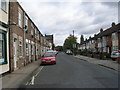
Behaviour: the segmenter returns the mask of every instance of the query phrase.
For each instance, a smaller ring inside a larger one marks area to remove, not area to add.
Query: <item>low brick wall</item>
[[[109,57],[111,56],[106,53],[83,53],[79,55],[82,55],[94,58],[105,60],[108,59],[112,59]]]
[[[118,56],[117,61],[120,65],[120,57],[119,58]]]

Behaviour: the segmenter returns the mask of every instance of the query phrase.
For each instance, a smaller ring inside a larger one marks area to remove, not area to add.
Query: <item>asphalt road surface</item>
[[[76,58],[72,56],[64,54],[65,53],[59,53],[57,56],[56,61],[57,59],[57,64],[55,65],[50,65],[40,66],[42,67],[36,77],[33,78],[32,83],[33,81],[32,85],[28,85],[25,87],[30,88],[118,88],[118,73],[111,70],[109,70],[101,66],[93,64],[90,63]]]

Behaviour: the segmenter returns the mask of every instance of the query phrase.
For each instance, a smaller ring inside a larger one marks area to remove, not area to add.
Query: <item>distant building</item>
[[[52,50],[54,50],[54,39],[53,35],[45,35],[46,40],[48,40],[51,44],[52,42]]]

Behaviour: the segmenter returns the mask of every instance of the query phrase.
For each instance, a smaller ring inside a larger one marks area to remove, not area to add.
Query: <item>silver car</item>
[[[120,58],[120,52],[118,51],[112,51],[111,56],[112,60],[116,60],[119,56]]]

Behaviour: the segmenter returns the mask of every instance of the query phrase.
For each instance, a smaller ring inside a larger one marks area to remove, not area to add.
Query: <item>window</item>
[[[33,56],[34,54],[34,49],[35,51],[34,47],[35,49],[33,41],[31,46],[32,54]]]
[[[23,22],[22,23],[23,19],[23,15],[22,17],[23,14],[21,9],[19,7],[18,14],[18,24],[22,29],[22,24]]]
[[[37,37],[39,41],[39,32],[37,36]]]
[[[116,37],[118,37],[117,33],[113,33],[112,35],[112,39],[115,40],[119,39]]]
[[[32,47],[32,55],[34,55],[34,49],[35,51],[34,46],[34,44]]]
[[[26,56],[29,56],[29,46],[27,38],[26,41]]]
[[[7,12],[7,4],[6,0],[2,0],[1,2],[1,6],[2,10],[5,10],[3,11]]]
[[[36,42],[36,55],[38,55],[38,47]]]
[[[28,18],[25,14],[25,27],[26,25],[25,31],[29,30],[28,29]]]
[[[32,22],[31,25],[31,35],[35,34],[34,33],[33,30],[34,28]]]
[[[3,64],[7,64],[7,49],[6,36],[6,32],[5,32],[1,30],[0,31],[0,65]]]
[[[35,27],[35,38],[37,38],[37,31]]]
[[[19,56],[22,56],[22,41],[20,41],[19,44]]]
[[[31,53],[33,56],[33,46],[31,44]]]

